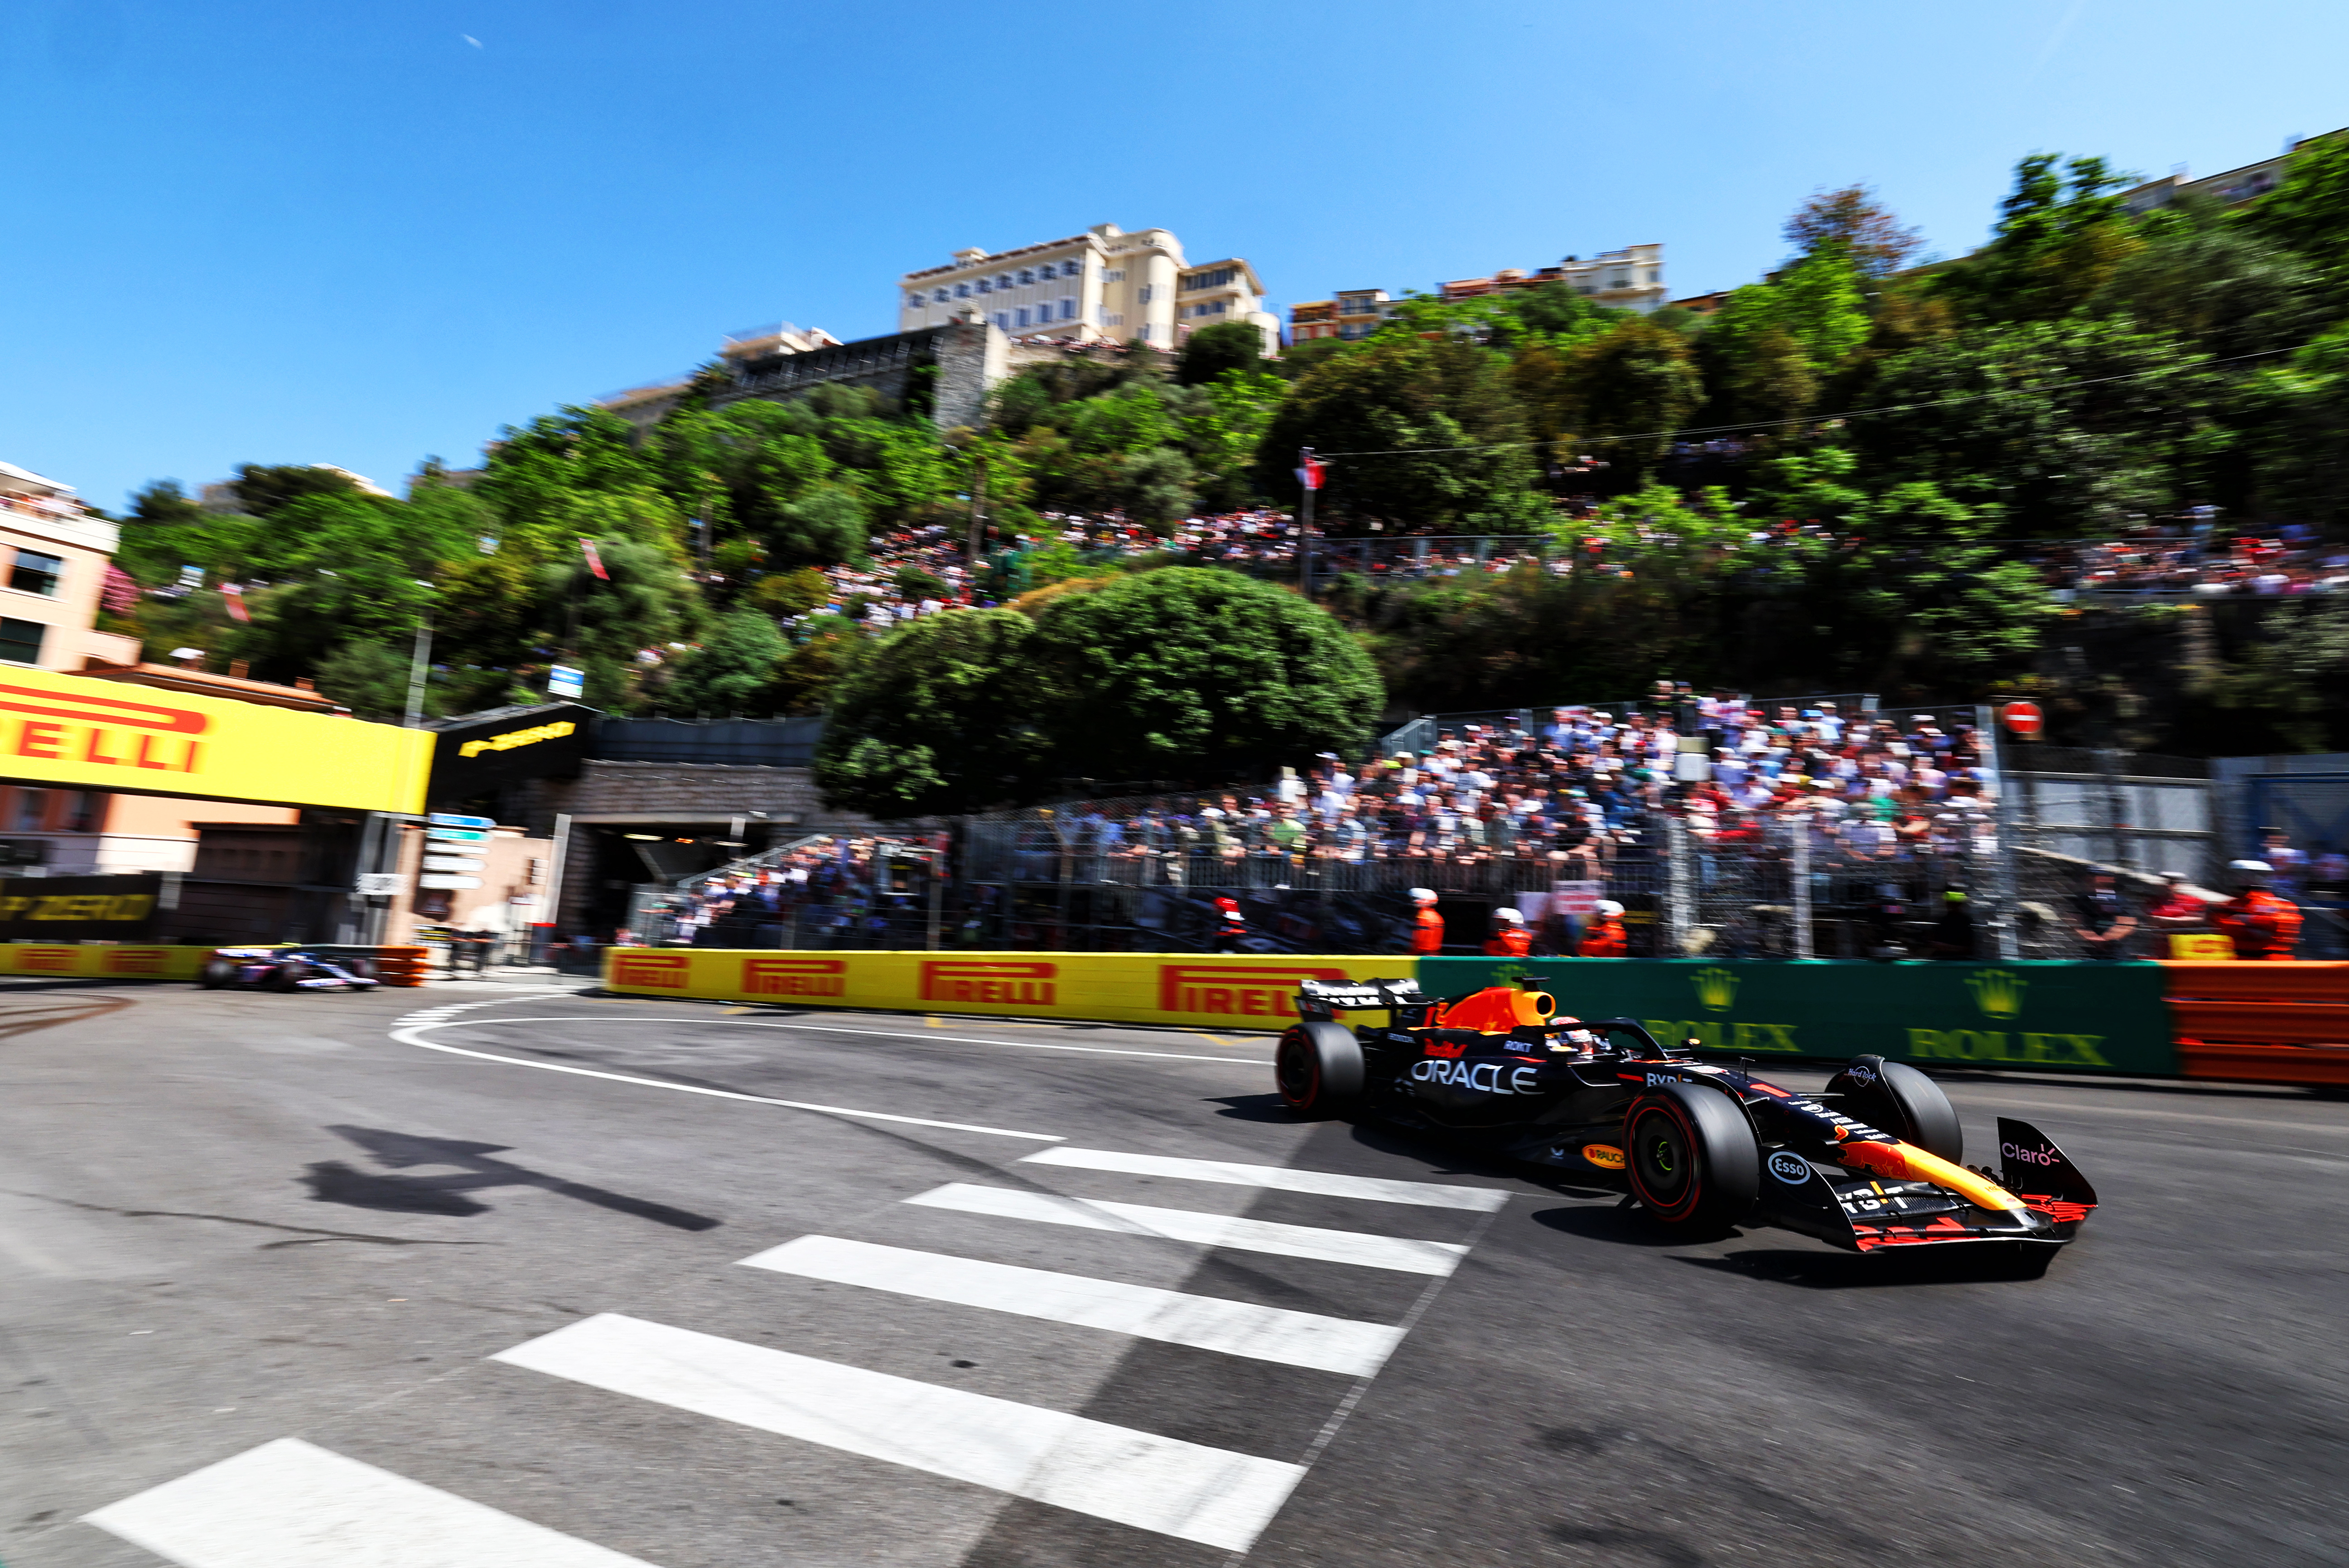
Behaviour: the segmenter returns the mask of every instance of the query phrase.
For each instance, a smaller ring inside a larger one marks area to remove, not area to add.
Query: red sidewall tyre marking
[[[1630,1183],[1636,1197],[1656,1220],[1668,1223],[1682,1221],[1696,1211],[1704,1199],[1704,1173],[1703,1146],[1686,1109],[1671,1097],[1645,1100],[1635,1106],[1629,1126],[1631,1158],[1627,1163]],[[1677,1132],[1689,1168],[1687,1183],[1678,1201],[1668,1205],[1650,1193],[1641,1179],[1638,1152],[1641,1124],[1656,1114],[1669,1117]]]

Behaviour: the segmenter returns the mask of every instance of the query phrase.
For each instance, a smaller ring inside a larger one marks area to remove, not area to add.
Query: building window
[[[1016,312],[1016,326],[1021,328],[1025,328],[1030,325],[1030,312],[1029,307],[1021,306]]]
[[[1144,285],[1139,289],[1138,299],[1140,303],[1146,304],[1151,303],[1154,297],[1154,286]]]
[[[949,298],[949,292],[947,288],[942,286],[936,289],[933,296],[934,304],[946,304]]]
[[[1125,269],[1110,269],[1103,274],[1103,281],[1107,283],[1121,283],[1125,281],[1126,277]]]
[[[99,792],[76,791],[66,793],[60,823],[60,830],[73,832],[93,832],[97,830],[106,795]]]
[[[1075,277],[1081,275],[1082,264],[1081,259],[1071,259],[1061,264],[1061,275],[1065,277]]]
[[[954,286],[954,296],[959,298],[966,298],[969,297],[971,290],[968,282]]]
[[[1009,312],[1000,311],[995,313],[993,319],[995,325],[999,329],[1009,330],[1010,327]]]
[[[1064,321],[1075,319],[1077,312],[1077,301],[1074,297],[1064,296],[1059,302],[1059,318]]]
[[[1030,269],[1022,269],[1018,275],[1018,283],[1023,286],[1032,285],[1035,280],[1035,273]]]
[[[1114,327],[1124,326],[1124,320],[1122,313],[1104,312],[1102,317],[1102,326]]]
[[[991,293],[993,287],[991,280],[986,278],[982,278],[978,280],[974,286],[976,293],[983,296]]]
[[[8,586],[15,590],[49,596],[55,595],[64,565],[63,558],[20,549],[16,552]]]
[[[16,793],[11,831],[23,832],[38,832],[44,829],[49,791],[35,788],[18,788]]]
[[[995,286],[999,291],[1008,291],[1014,286],[1011,274],[1007,273],[1002,275],[999,275],[995,280]]]
[[[1145,322],[1140,327],[1139,335],[1142,339],[1146,341],[1151,339],[1153,336],[1152,324]]]
[[[44,634],[47,628],[40,623],[9,618],[0,618],[0,662],[38,664]]]

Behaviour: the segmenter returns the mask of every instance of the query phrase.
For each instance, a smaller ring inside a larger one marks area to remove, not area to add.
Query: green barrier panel
[[[1742,961],[1444,958],[1419,961],[1419,983],[1429,995],[1453,996],[1525,975],[1540,977],[1566,1014],[1639,1019],[1661,1038],[1697,1038],[1706,1050],[1732,1055],[1844,1059],[1868,1053],[1919,1064],[2173,1076],[2179,1072],[2164,992],[2164,971],[2158,964],[2021,961],[2006,964]]]

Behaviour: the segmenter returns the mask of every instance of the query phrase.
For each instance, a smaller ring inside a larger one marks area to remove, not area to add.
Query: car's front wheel
[[[1744,1219],[1760,1196],[1760,1153],[1755,1136],[1743,1111],[1716,1091],[1675,1083],[1661,1085],[1636,1098],[1625,1112],[1627,1173],[1632,1194],[1653,1220],[1674,1228],[1694,1231],[1718,1231]]]
[[[1303,1117],[1320,1118],[1340,1115],[1360,1100],[1365,1082],[1364,1061],[1359,1042],[1350,1030],[1336,1023],[1316,1021],[1293,1024],[1282,1034],[1276,1051],[1276,1083],[1283,1102],[1292,1113]]]
[[[231,985],[235,976],[235,966],[224,959],[213,958],[206,961],[199,971],[198,983],[202,989],[219,989]]]
[[[279,992],[292,992],[299,989],[299,982],[309,975],[309,967],[299,960],[289,960],[278,963],[270,981],[271,988]]]

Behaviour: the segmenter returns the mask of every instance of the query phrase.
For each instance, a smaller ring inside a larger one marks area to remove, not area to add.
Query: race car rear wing
[[[1295,1003],[1299,1018],[1309,1021],[1331,1021],[1338,1012],[1352,1011],[1381,1011],[1418,1008],[1429,1005],[1413,978],[1380,978],[1350,981],[1331,981],[1307,978],[1300,980]]]

